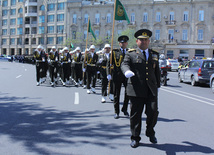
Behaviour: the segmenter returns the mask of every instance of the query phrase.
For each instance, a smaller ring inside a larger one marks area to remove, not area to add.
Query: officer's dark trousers
[[[63,63],[63,71],[64,77],[63,78],[63,82],[66,82],[67,79],[69,82],[69,78],[71,74],[71,68],[70,63]]]
[[[95,66],[87,66],[87,73],[86,71],[87,75],[87,89],[90,89],[91,80],[92,82],[92,87],[95,88],[96,83],[97,71]]]
[[[115,113],[119,114],[120,112],[120,106],[119,108],[120,100],[120,93],[122,85],[123,84],[125,88],[124,101],[123,106],[121,110],[123,111],[127,111],[128,104],[129,98],[127,95],[126,91],[127,81],[125,78],[124,79],[114,80],[113,83],[114,100],[114,105]]]
[[[36,63],[36,74],[37,82],[39,82],[40,78],[42,78],[46,76],[45,67],[45,63],[43,62],[38,62],[40,63]]]
[[[59,68],[57,64],[58,63],[54,63],[49,65],[49,70],[50,74],[51,82],[54,82],[54,77],[56,80],[57,76],[57,75]]]
[[[75,81],[78,82],[78,80],[82,81],[82,64],[75,64],[74,70],[75,72]]]
[[[154,126],[155,126],[157,122],[158,112],[157,97],[152,96],[150,91],[150,96],[149,94],[148,98],[138,97],[133,97],[129,96],[131,102],[130,109],[131,107],[130,120],[130,127],[132,136],[131,137],[132,140],[140,141],[141,137],[140,138],[141,129],[142,123],[141,125],[142,119],[142,114],[145,104],[146,109],[145,110],[146,116],[147,114],[146,123],[146,136],[150,137],[155,135]]]

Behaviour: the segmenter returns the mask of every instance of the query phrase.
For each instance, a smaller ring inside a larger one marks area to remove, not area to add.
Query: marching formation
[[[131,143],[131,147],[135,148],[139,146],[139,142],[141,139],[140,135],[141,131],[142,114],[145,104],[145,114],[147,115],[146,124],[146,135],[152,143],[157,143],[154,128],[157,122],[158,113],[158,105],[157,101],[158,93],[158,89],[160,86],[160,72],[158,60],[159,60],[159,56],[158,52],[148,48],[150,42],[149,38],[152,36],[152,32],[146,29],[140,29],[135,34],[137,49],[127,49],[128,45],[129,37],[125,35],[118,37],[119,48],[111,50],[111,46],[106,43],[102,51],[95,52],[95,46],[91,44],[90,48],[85,50],[85,52],[81,52],[81,50],[78,46],[74,51],[70,52],[67,46],[62,50],[58,52],[54,45],[48,55],[40,44],[33,55],[36,61],[36,71],[37,87],[47,79],[47,72],[49,73],[50,85],[54,87],[60,83],[64,86],[72,84],[76,86],[81,86],[85,89],[87,89],[87,94],[96,93],[95,87],[98,80],[101,82],[102,88],[102,93],[101,102],[105,104],[108,93],[110,100],[114,102],[114,118],[118,120],[120,112],[120,95],[122,84],[125,88],[123,106],[121,109],[125,116],[129,117],[129,114],[127,109],[129,100],[130,100],[130,115]]]

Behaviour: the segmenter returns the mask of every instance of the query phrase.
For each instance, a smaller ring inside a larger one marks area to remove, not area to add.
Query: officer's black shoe
[[[126,111],[121,111],[123,112],[125,116],[129,117],[129,113]]]
[[[119,117],[119,114],[115,114],[114,117],[116,119],[120,118]]]
[[[157,142],[157,138],[154,136],[150,136],[149,139],[151,143],[156,144]]]
[[[130,145],[132,148],[135,148],[139,146],[139,141],[133,140],[132,141]]]

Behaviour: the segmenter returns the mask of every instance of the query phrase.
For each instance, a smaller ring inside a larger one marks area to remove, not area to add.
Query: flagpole
[[[110,71],[110,76],[111,74],[111,70],[112,62],[113,48],[114,34],[115,19],[116,5],[116,1],[118,0],[115,0],[114,4],[114,8],[113,21],[112,34],[111,46],[111,50],[110,63],[110,67],[109,65],[110,69],[109,67]],[[108,90],[108,94],[110,94],[110,84],[111,80],[109,80]]]
[[[87,48],[88,40],[88,35],[89,31],[88,33],[89,26],[89,22],[90,18],[89,20],[90,17],[88,16],[87,30],[87,35],[86,42],[86,46],[84,55],[84,59],[83,68],[85,68],[86,57],[87,53],[86,54],[87,50],[86,52]],[[84,80],[85,73],[84,71],[83,74],[83,78]]]

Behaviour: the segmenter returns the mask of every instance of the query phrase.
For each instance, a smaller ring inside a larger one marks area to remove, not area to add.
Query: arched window
[[[41,5],[40,8],[41,11],[44,11],[45,10],[45,6],[43,5]]]
[[[18,11],[18,13],[23,13],[23,8],[19,8]]]

